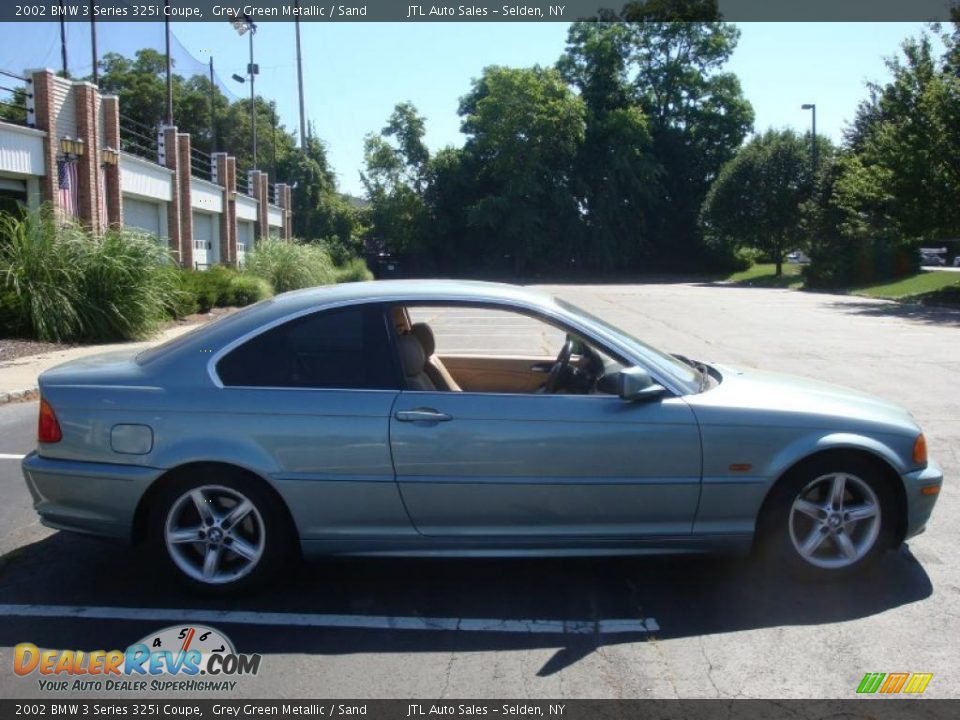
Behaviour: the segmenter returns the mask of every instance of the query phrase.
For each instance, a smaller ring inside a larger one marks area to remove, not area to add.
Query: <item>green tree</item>
[[[705,254],[697,217],[711,183],[752,128],[753,112],[735,75],[721,71],[736,46],[740,31],[731,25],[719,21],[715,3],[707,1],[670,2],[629,3],[619,14],[602,14],[603,23],[575,23],[569,32],[567,49],[559,67],[578,88],[602,127],[603,115],[597,108],[635,109],[634,119],[645,118],[651,151],[641,152],[631,167],[642,167],[646,155],[652,156],[653,170],[634,174],[646,185],[647,203],[635,201],[624,208],[624,213],[642,213],[649,257],[672,268],[701,265]],[[593,189],[603,182],[603,175],[587,174],[586,184]],[[642,135],[634,122],[631,147],[643,146]],[[624,195],[622,188],[613,192],[615,197]]]
[[[579,212],[573,187],[574,162],[585,135],[585,109],[583,100],[572,93],[557,70],[544,68],[514,69],[493,66],[487,68],[460,103],[461,129],[467,136],[464,151],[477,171],[475,179],[477,199],[467,211],[468,224],[488,237],[485,254],[497,262],[509,255],[515,273],[552,264],[566,267],[577,241]]]
[[[430,157],[423,140],[425,132],[425,120],[411,103],[400,103],[395,108],[381,134],[366,136],[364,143],[364,157],[365,169],[361,176],[370,204],[368,209],[369,235],[375,245],[397,252],[415,252],[424,249],[427,218],[424,196],[427,169]]]
[[[586,114],[585,138],[578,151],[575,163],[575,193],[581,198],[585,231],[585,266],[601,270],[622,269],[637,264],[639,258],[649,250],[645,230],[645,219],[654,198],[654,189],[659,180],[647,118],[639,107],[633,105],[633,95],[627,77],[627,60],[631,31],[625,23],[606,24],[584,22],[572,24],[568,35],[568,50],[557,66],[567,81],[577,88],[585,104]]]
[[[770,255],[776,266],[776,275],[781,275],[784,255],[787,251],[804,245],[804,217],[815,186],[812,169],[810,139],[789,130],[779,131],[769,130],[750,141],[724,166],[707,194],[701,216],[707,238],[711,243],[728,247],[748,246],[758,248]],[[821,138],[817,148],[822,161],[830,162],[830,146]]]
[[[820,222],[809,275],[812,284],[835,286],[868,282],[915,272],[918,262],[917,246],[960,235],[960,127],[960,79],[953,69],[956,33],[943,36],[947,51],[941,59],[935,56],[929,35],[905,41],[898,56],[886,61],[892,78],[885,85],[869,84],[869,97],[862,102],[846,134],[847,150],[832,169],[828,186],[818,201]]]

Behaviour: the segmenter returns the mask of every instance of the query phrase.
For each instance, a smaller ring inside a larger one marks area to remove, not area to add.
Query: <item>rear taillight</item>
[[[46,399],[41,398],[39,411],[38,434],[38,442],[43,443],[54,443],[59,442],[62,438],[62,432],[59,423],[52,407]]]

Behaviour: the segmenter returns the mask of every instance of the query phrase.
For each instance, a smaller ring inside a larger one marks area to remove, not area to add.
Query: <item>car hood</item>
[[[712,389],[690,398],[692,405],[705,411],[731,411],[731,415],[749,418],[764,422],[828,427],[839,430],[868,425],[875,428],[881,426],[890,431],[918,433],[919,428],[907,410],[896,404],[873,395],[837,385],[786,374],[720,365],[712,365],[722,375],[722,382]]]

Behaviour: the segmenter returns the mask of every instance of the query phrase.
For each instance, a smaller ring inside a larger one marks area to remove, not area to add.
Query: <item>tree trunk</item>
[[[776,268],[775,275],[779,278],[782,274],[782,256],[779,254],[777,254],[776,259]]]

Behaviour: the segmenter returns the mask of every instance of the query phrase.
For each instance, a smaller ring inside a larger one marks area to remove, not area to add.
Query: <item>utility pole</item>
[[[302,65],[300,22],[298,13],[295,19],[296,52],[297,62],[299,105],[300,143],[301,150],[306,150],[306,130],[304,100],[303,70]],[[300,4],[300,0],[296,0],[296,6],[299,12]]]
[[[215,97],[216,89],[214,77],[214,62],[212,54],[209,59],[210,100],[211,144],[211,154],[217,152],[216,116],[215,113]]]
[[[816,183],[816,179],[818,168],[818,155],[816,129],[816,105],[811,103],[801,105],[801,109],[812,111],[811,153],[811,161],[813,173],[813,182]]]
[[[65,8],[65,3],[62,2],[59,4],[61,13],[60,18],[60,39],[61,49],[62,73],[64,77],[69,77],[66,37]]]
[[[167,111],[166,123],[169,127],[173,125],[173,97],[172,74],[171,48],[170,10],[170,4],[169,0],[165,0],[165,6],[166,10],[165,19],[165,39],[166,61],[166,97]]]
[[[248,72],[250,79],[250,93],[252,136],[252,155],[253,169],[257,170],[257,133],[256,118],[255,95],[255,77],[258,70],[254,62],[254,37],[256,30],[256,26],[250,21],[249,47],[250,57]]]
[[[93,66],[92,77],[93,82],[99,89],[99,80],[98,57],[97,45],[96,14],[96,4],[95,0],[90,0],[89,5],[89,9],[91,21],[91,42],[92,62]]]

